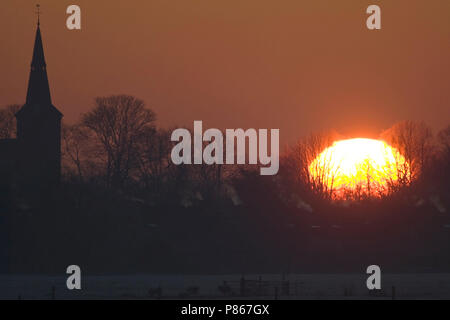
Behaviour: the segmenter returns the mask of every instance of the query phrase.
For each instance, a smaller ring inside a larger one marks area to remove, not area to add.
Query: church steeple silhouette
[[[38,23],[35,40],[32,60],[31,65],[31,70],[29,78],[28,88],[26,100],[26,104],[51,104],[51,97],[46,68],[46,64],[45,59],[39,22]]]
[[[58,183],[60,178],[61,162],[61,123],[62,113],[56,108],[52,104],[42,39],[40,28],[40,22],[38,17],[37,26],[27,92],[26,101],[25,105],[16,113],[17,125],[17,135],[20,151],[20,168],[21,174],[26,184],[40,184],[53,185]]]

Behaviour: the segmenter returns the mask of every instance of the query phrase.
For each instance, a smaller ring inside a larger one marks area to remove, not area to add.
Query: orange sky
[[[53,102],[64,113],[66,122],[74,122],[81,113],[91,108],[94,96],[122,93],[132,94],[142,99],[157,112],[159,126],[192,126],[193,120],[204,120],[204,127],[237,128],[279,128],[282,141],[290,141],[311,131],[332,128],[346,135],[374,137],[382,130],[403,119],[424,120],[438,130],[450,123],[450,0],[338,0],[279,0],[126,0],[41,0],[41,25]],[[2,0],[0,37],[2,44],[0,52],[0,104],[24,103],[36,23],[34,2],[27,0]],[[82,10],[82,31],[68,31],[65,26],[65,8],[71,4],[78,4]],[[369,31],[365,25],[365,10],[369,4],[379,4],[382,10],[382,31]]]

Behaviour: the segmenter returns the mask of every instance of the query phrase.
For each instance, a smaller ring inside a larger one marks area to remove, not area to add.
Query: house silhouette
[[[57,185],[60,179],[61,165],[61,120],[63,115],[52,103],[47,72],[39,20],[38,20],[26,98],[26,102],[16,114],[17,128],[17,139],[0,139],[0,185],[12,187],[16,186],[20,188],[49,187]]]

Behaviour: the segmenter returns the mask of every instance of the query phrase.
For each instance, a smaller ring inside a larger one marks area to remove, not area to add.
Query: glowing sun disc
[[[404,167],[406,163],[405,158],[394,148],[390,146],[384,141],[361,138],[343,140],[334,142],[332,146],[328,147],[311,162],[308,169],[312,180],[323,185],[328,191],[333,190],[335,197],[342,197],[347,192],[353,192],[357,191],[370,196],[377,196],[386,193],[389,185],[396,182],[399,176],[399,168]]]

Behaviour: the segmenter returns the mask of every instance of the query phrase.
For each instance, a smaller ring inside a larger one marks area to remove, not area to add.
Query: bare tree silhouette
[[[102,170],[102,166],[101,164],[104,160],[103,153],[99,144],[100,143],[93,138],[93,133],[87,128],[81,124],[78,123],[73,125],[69,125],[63,124],[62,131],[62,155],[64,174],[71,176],[75,176],[79,182],[84,182],[87,177],[91,178],[98,175]]]
[[[0,139],[6,139],[15,138],[16,134],[16,123],[15,114],[19,111],[20,107],[20,105],[16,104],[11,104],[2,109],[0,109]]]
[[[283,159],[285,171],[287,170],[289,179],[293,179],[293,183],[300,186],[304,191],[311,191],[320,197],[331,198],[334,192],[333,173],[332,171],[336,169],[330,166],[330,157],[325,157],[319,162],[314,162],[317,156],[333,143],[338,135],[334,132],[319,132],[321,133],[311,134],[305,138],[299,141],[287,151]],[[312,170],[317,173],[312,176],[311,171]]]
[[[389,129],[382,133],[381,137],[391,145],[396,148],[405,159],[406,163],[404,167],[398,166],[399,170],[399,180],[404,184],[408,184],[420,177],[421,174],[431,158],[433,148],[432,131],[424,122],[404,121],[394,125]]]
[[[437,136],[438,136],[438,141],[440,148],[441,146],[441,151],[445,154],[450,155],[450,126],[447,126],[447,127],[439,132]]]
[[[158,193],[164,189],[164,185],[168,182],[169,171],[173,165],[170,159],[171,146],[170,133],[168,130],[159,129],[155,131],[148,131],[146,134],[137,146],[139,155],[138,158],[138,176],[144,188]]]
[[[137,145],[143,141],[149,134],[155,130],[154,123],[156,118],[155,113],[151,110],[146,108],[143,101],[134,97],[127,95],[114,95],[106,97],[99,97],[95,99],[95,105],[93,110],[87,113],[82,116],[82,124],[93,132],[96,138],[100,142],[106,157],[105,169],[106,173],[106,183],[108,186],[121,187],[131,175],[130,171],[138,166],[138,150]]]

